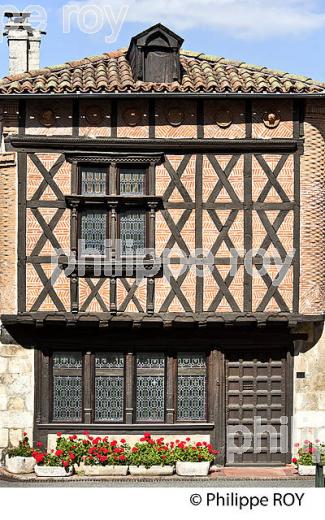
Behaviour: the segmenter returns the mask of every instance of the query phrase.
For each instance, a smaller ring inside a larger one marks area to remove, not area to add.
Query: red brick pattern
[[[292,102],[285,100],[276,100],[276,102],[272,100],[257,100],[253,102],[253,128],[252,137],[255,138],[267,139],[282,138],[293,138],[293,107]],[[271,112],[277,114],[279,111],[281,120],[279,125],[275,128],[269,128],[264,124],[263,119],[265,113],[269,113]]]
[[[79,135],[87,137],[111,137],[111,105],[109,100],[99,100],[80,100],[80,106]],[[87,114],[90,112],[94,112],[98,110],[100,117],[97,123],[95,122],[91,124],[87,120]]]
[[[301,161],[301,262],[300,295],[300,312],[306,314],[313,314],[324,311],[325,295],[325,244],[324,227],[325,205],[324,195],[325,191],[325,103],[319,100],[307,102],[305,120],[305,152]]]
[[[98,300],[94,297],[90,300],[91,289],[86,279],[80,277],[79,282],[79,308],[83,310],[83,312],[103,312],[103,309]],[[110,285],[109,280],[105,280],[103,284],[98,291],[98,293],[107,309],[109,309],[110,289]],[[92,284],[96,286],[100,280],[95,278],[91,280]],[[88,299],[88,305],[86,303]]]
[[[16,154],[12,153],[4,153],[0,155],[0,266],[0,314],[5,313],[15,313],[17,310],[17,222],[17,185]]]
[[[31,135],[58,136],[56,135],[72,135],[72,128],[73,124],[72,119],[72,101],[55,101],[50,98],[44,101],[40,100],[31,100],[27,103],[26,120],[26,134]],[[51,127],[43,126],[40,122],[40,116],[44,110],[51,110],[55,115],[55,122]]]
[[[245,118],[245,103],[240,101],[223,102],[219,101],[204,101],[204,137],[207,138],[236,139],[240,139],[244,138],[246,133]],[[219,126],[218,123],[223,123],[222,117],[220,120],[220,113],[228,109],[231,113],[232,119],[232,123],[228,127]]]
[[[149,138],[149,121],[148,102],[143,100],[130,101],[120,101],[118,104],[118,114],[117,137],[122,138]]]
[[[160,100],[156,103],[155,126],[155,132],[156,138],[197,138],[197,126],[196,105],[194,102],[182,101],[174,101]],[[183,122],[178,126],[172,126],[168,120],[168,112],[171,110],[177,110],[183,112],[184,116]]]

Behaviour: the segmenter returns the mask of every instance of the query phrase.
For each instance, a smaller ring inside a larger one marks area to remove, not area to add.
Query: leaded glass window
[[[139,422],[164,422],[165,397],[165,355],[158,353],[142,353],[137,355],[136,360],[136,420]]]
[[[146,174],[145,170],[137,168],[121,168],[119,174],[119,185],[120,195],[131,196],[137,196],[145,194],[145,180]]]
[[[53,421],[79,422],[82,418],[82,356],[80,352],[54,352],[53,357]]]
[[[96,353],[95,358],[95,422],[123,422],[124,412],[124,354],[120,353]]]
[[[121,250],[122,256],[133,256],[142,255],[145,253],[146,241],[146,212],[143,210],[135,210],[125,210],[120,216],[120,228]]]
[[[107,168],[87,166],[88,167],[82,167],[81,172],[81,195],[95,196],[106,195],[107,177]]]
[[[202,421],[206,420],[206,388],[207,382],[206,355],[199,353],[179,353],[177,361],[177,420],[182,421]]]
[[[107,224],[107,212],[102,210],[92,209],[82,211],[81,220],[81,249],[83,255],[104,255],[105,251],[106,230]]]

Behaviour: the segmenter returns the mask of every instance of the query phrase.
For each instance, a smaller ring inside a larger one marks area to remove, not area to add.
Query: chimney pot
[[[41,36],[46,33],[32,27],[29,20],[31,13],[23,12],[6,12],[5,16],[8,20],[5,26],[4,36],[7,36],[9,51],[9,74],[12,75],[37,69],[40,67],[40,50]]]

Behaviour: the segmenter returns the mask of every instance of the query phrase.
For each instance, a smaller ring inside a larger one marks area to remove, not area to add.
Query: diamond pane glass
[[[144,255],[145,251],[146,239],[145,241],[146,229],[146,212],[142,210],[127,210],[120,214],[120,233],[122,256]]]
[[[206,376],[181,376],[179,375],[177,379],[177,420],[206,420]]]
[[[82,416],[82,378],[79,376],[53,376],[53,416],[54,420],[67,421],[80,421]]]
[[[106,228],[107,213],[104,211],[92,209],[83,212],[81,216],[81,224],[82,254],[97,255],[104,255],[105,250]]]
[[[58,369],[82,369],[82,356],[81,352],[67,352],[61,351],[63,352],[57,352],[53,353],[53,368]]]
[[[124,420],[123,419],[124,389],[124,378],[120,376],[95,376],[95,421],[104,421],[115,422]]]
[[[97,353],[96,356],[95,360],[95,364],[96,368],[123,368],[124,366],[124,354],[116,353]]]
[[[141,195],[145,193],[145,170],[126,168],[120,169],[120,194],[127,196],[136,196]]]
[[[107,173],[106,169],[93,167],[82,168],[81,177],[81,191],[82,195],[97,196],[106,194],[106,185]]]
[[[152,353],[147,354],[145,353],[141,353],[137,355],[137,368],[145,368],[149,369],[154,368],[164,368],[165,364],[165,357],[163,354],[157,353],[158,354]]]
[[[190,353],[179,353],[178,356],[178,367],[181,368],[205,368],[206,366],[206,358],[204,354]]]
[[[164,376],[137,376],[136,399],[137,404],[136,413],[136,421],[164,421]]]

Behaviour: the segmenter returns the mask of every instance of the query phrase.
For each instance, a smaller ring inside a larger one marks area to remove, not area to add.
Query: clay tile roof
[[[325,84],[313,81],[307,77],[295,75],[237,61],[228,60],[218,56],[212,56],[197,52],[181,51],[182,81],[166,84],[135,81],[133,77],[131,68],[126,58],[126,49],[120,50],[69,62],[62,65],[53,66],[13,76],[8,76],[0,80],[0,94],[14,94],[25,93],[29,94],[46,93],[83,93],[138,92],[168,92],[193,93],[197,92],[216,93],[303,93],[307,94],[318,93],[325,93]]]

